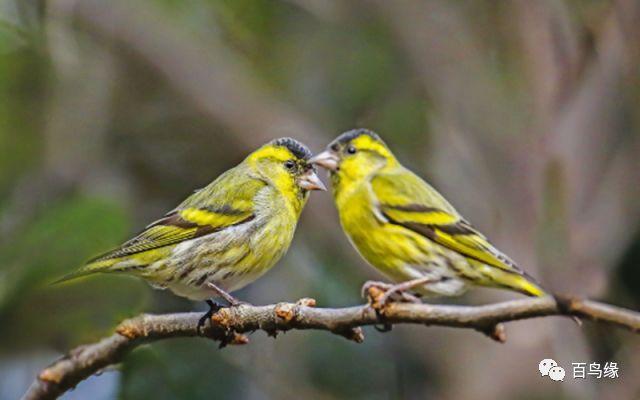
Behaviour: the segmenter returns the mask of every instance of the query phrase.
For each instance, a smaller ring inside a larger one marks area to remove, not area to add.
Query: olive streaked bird
[[[233,304],[238,303],[229,293],[242,288],[262,276],[284,255],[291,243],[297,223],[311,190],[326,190],[309,161],[311,153],[305,145],[291,138],[280,138],[267,143],[252,153],[238,165],[225,172],[207,186],[197,191],[160,219],[150,224],[139,234],[115,249],[97,257],[78,270],[58,280],[63,281],[95,273],[126,274],[142,278],[157,288],[168,289],[177,295],[194,300],[203,300],[220,295]],[[214,311],[214,302],[206,300],[212,309],[204,318]]]

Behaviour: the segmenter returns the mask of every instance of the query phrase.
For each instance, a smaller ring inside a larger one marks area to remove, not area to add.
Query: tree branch
[[[168,338],[203,336],[220,342],[221,347],[230,344],[246,344],[248,340],[244,333],[262,330],[275,337],[278,331],[313,329],[328,331],[359,343],[365,340],[361,326],[382,324],[388,325],[405,323],[475,329],[502,343],[506,339],[502,322],[556,315],[570,316],[615,325],[636,333],[640,332],[640,313],[595,301],[572,298],[546,297],[541,298],[516,300],[481,306],[464,306],[394,303],[375,309],[367,305],[342,308],[314,308],[316,302],[312,299],[303,299],[295,303],[281,303],[263,306],[244,305],[222,309],[212,317],[210,324],[198,333],[197,324],[201,314],[196,312],[160,315],[145,314],[124,321],[116,329],[116,333],[93,344],[77,347],[42,371],[22,399],[50,399],[55,398],[107,366],[121,362],[128,352],[141,345]]]

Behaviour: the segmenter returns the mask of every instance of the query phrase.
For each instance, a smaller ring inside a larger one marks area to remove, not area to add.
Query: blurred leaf
[[[75,342],[79,337],[95,337],[123,317],[132,315],[140,309],[146,292],[142,290],[143,284],[134,279],[100,276],[62,285],[48,286],[49,282],[69,271],[82,265],[87,258],[105,250],[120,242],[128,230],[128,219],[119,206],[102,200],[80,197],[73,197],[51,207],[19,236],[0,247],[0,327],[0,336],[15,337],[11,342],[37,340],[41,345],[50,340]],[[20,335],[25,332],[47,332],[39,337]],[[55,325],[57,329],[44,328]]]
[[[16,50],[16,49],[27,44],[27,39],[26,34],[20,27],[9,22],[5,20],[0,19],[0,56]]]

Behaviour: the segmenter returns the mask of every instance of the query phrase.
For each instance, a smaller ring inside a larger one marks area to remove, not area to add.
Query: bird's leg
[[[238,306],[242,304],[247,304],[247,303],[240,301],[213,283],[209,282],[206,283],[206,284],[208,288],[209,288],[214,291],[217,295],[221,297],[231,306]]]
[[[207,282],[206,284],[208,288],[212,290],[216,295],[224,299],[228,303],[230,307],[235,307],[244,304],[248,304],[237,299],[213,283]],[[201,328],[206,322],[209,319],[223,307],[215,301],[211,300],[206,300],[206,302],[210,308],[200,319],[198,323],[197,328],[198,333],[200,333]]]
[[[418,304],[422,303],[422,301],[419,295],[417,295],[407,292],[401,292],[400,295],[403,302]]]
[[[204,325],[205,325],[206,321],[210,319],[213,315],[214,314],[222,308],[223,307],[219,304],[211,300],[206,300],[207,305],[209,306],[209,310],[199,319],[197,326],[197,330],[198,334],[201,334],[201,330]]]
[[[441,279],[435,279],[431,277],[423,277],[404,282],[395,285],[391,285],[385,292],[378,300],[378,304],[381,306],[385,306],[393,295],[397,294],[401,294],[401,299],[407,302],[420,303],[421,301],[418,297],[405,292],[413,288],[427,283],[431,283],[439,281]]]

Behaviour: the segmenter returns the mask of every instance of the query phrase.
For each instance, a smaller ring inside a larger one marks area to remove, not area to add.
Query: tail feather
[[[537,297],[541,297],[549,294],[538,284],[534,278],[525,273],[521,275],[513,275],[513,279],[508,279],[507,285],[515,290],[528,296]]]
[[[101,261],[91,262],[90,263],[79,269],[65,275],[51,283],[52,285],[57,284],[75,279],[96,273],[109,272],[111,268],[116,262],[116,260],[105,260]]]

